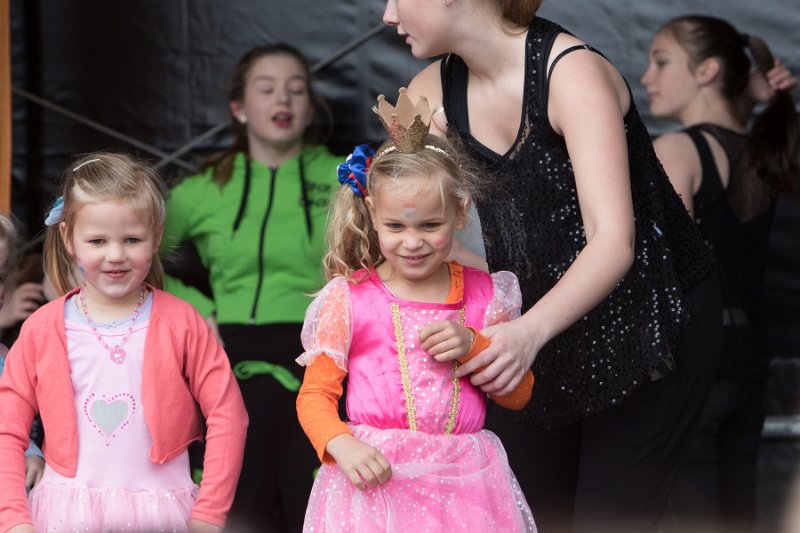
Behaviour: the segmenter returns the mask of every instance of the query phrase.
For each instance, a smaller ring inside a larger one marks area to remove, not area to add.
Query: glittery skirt
[[[515,477],[509,466],[506,454],[497,436],[486,429],[473,434],[450,435],[433,435],[415,431],[392,429],[383,430],[363,425],[350,425],[355,437],[381,451],[392,466],[392,477],[385,485],[359,490],[336,465],[322,465],[314,484],[304,522],[304,532],[449,532],[458,530],[471,531],[534,532],[536,528],[531,511]]]
[[[77,485],[48,483],[43,481],[32,490],[28,497],[30,510],[35,530],[40,533],[69,531],[93,533],[108,532],[187,532],[187,525],[198,491],[196,486],[173,490],[146,490],[134,491],[121,488],[93,488]]]

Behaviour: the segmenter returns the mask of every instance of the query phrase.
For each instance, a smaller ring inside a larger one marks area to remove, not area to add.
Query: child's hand
[[[34,527],[30,524],[19,524],[6,531],[6,533],[35,533]]]
[[[464,356],[470,351],[473,341],[473,333],[467,328],[447,320],[441,320],[427,325],[420,329],[419,340],[424,350],[436,360],[441,362],[460,358]]]
[[[12,293],[5,295],[2,306],[0,306],[0,328],[4,329],[9,328],[23,321],[42,305],[43,300],[42,285],[38,283],[29,283],[20,284]]]
[[[218,526],[196,519],[191,519],[187,522],[187,526],[189,533],[217,533],[222,531],[222,528]]]
[[[29,490],[35,486],[42,479],[45,465],[44,461],[39,455],[30,455],[25,457],[25,485],[27,490]]]
[[[360,490],[366,489],[368,484],[372,487],[385,484],[391,477],[391,465],[381,452],[375,448],[358,440],[350,434],[340,434],[333,438],[327,443],[326,450],[335,460],[339,467]]]

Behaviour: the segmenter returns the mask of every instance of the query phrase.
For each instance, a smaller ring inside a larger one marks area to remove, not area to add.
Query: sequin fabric
[[[674,366],[672,345],[684,325],[690,320],[690,307],[684,292],[711,272],[714,260],[670,184],[654,152],[649,135],[633,103],[623,122],[627,138],[636,234],[634,264],[615,290],[596,308],[543,348],[532,367],[536,378],[534,401],[520,412],[521,422],[549,426],[565,425],[618,404],[646,381],[667,375]],[[526,44],[526,75],[523,102],[523,118],[516,141],[505,155],[495,154],[476,141],[470,134],[466,110],[466,66],[457,56],[450,56],[443,71],[444,104],[451,134],[459,134],[476,160],[486,166],[493,182],[485,196],[477,201],[490,270],[511,270],[520,278],[524,312],[557,283],[585,245],[586,240],[571,162],[563,138],[553,131],[547,118],[545,61],[555,35],[564,30],[552,22],[537,17],[528,32]]]
[[[318,297],[332,300],[313,307],[319,314],[307,313],[304,334],[316,330],[318,338],[303,336],[306,353],[297,361],[311,363],[314,357],[329,351],[347,355],[331,357],[344,363],[348,372],[347,409],[350,429],[356,438],[380,450],[392,466],[392,479],[384,485],[359,491],[336,464],[323,464],[314,485],[307,510],[304,532],[393,532],[496,531],[511,532],[536,531],[533,516],[511,470],[499,438],[482,428],[485,415],[485,395],[465,378],[458,380],[458,389],[454,388],[451,364],[434,361],[419,345],[419,329],[432,321],[447,319],[482,329],[494,319],[512,317],[520,301],[516,280],[509,272],[494,276],[464,267],[464,297],[455,302],[438,304],[410,301],[394,297],[373,272],[361,283],[349,283],[342,279],[333,279]],[[398,357],[400,333],[405,354],[406,370]],[[413,404],[415,429],[410,429],[409,405]],[[328,334],[332,329],[347,327],[342,333]]]

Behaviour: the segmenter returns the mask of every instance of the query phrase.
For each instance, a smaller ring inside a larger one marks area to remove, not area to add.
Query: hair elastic
[[[47,216],[44,221],[45,226],[52,226],[59,223],[63,216],[63,212],[64,200],[63,196],[58,197],[49,211]]]
[[[374,157],[374,151],[367,143],[356,147],[353,152],[347,157],[346,161],[337,167],[338,181],[343,185],[348,185],[355,195],[360,198],[364,198],[368,196],[367,183],[367,176],[369,169]]]

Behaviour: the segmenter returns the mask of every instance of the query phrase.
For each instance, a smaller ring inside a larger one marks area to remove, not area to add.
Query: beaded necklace
[[[109,352],[109,356],[112,361],[118,364],[123,364],[126,354],[122,347],[127,341],[134,327],[142,305],[144,300],[145,292],[144,284],[140,286],[138,300],[130,320],[130,324],[126,332],[121,341],[112,348],[107,344],[99,332],[89,313],[85,298],[86,285],[82,284],[79,293],[79,299],[83,313],[89,324],[92,331],[102,346]]]

